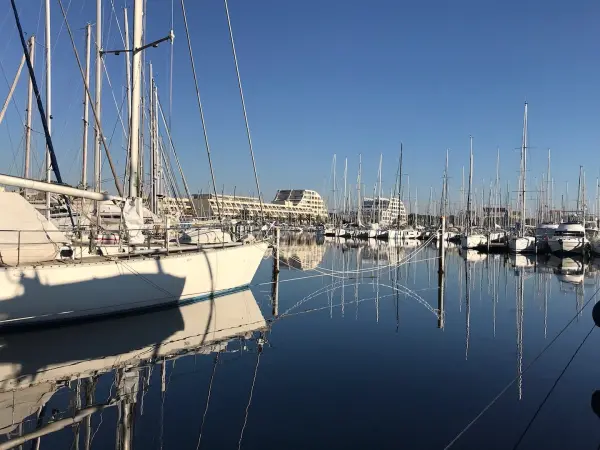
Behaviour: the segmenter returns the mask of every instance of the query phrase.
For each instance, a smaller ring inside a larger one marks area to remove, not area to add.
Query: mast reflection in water
[[[398,246],[375,240],[314,239],[310,234],[281,235],[280,271],[274,271],[271,259],[264,259],[250,290],[170,310],[52,329],[12,333],[0,337],[0,448],[22,444],[24,448],[172,449],[217,448],[271,449],[340,448],[444,448],[458,436],[451,449],[512,448],[592,324],[590,299],[599,286],[599,261],[529,255],[487,255],[446,246],[442,272],[437,247],[416,241]],[[600,425],[594,412],[599,410],[596,393],[590,409],[590,395],[600,388],[600,368],[597,364],[599,334],[593,332],[560,380],[518,448],[596,448],[600,442]]]

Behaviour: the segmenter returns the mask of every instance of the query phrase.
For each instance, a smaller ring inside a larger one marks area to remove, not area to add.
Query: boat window
[[[557,231],[553,234],[558,237],[585,237],[585,233],[581,231]]]

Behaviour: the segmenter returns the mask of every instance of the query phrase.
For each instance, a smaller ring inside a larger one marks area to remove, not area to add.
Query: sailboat
[[[97,252],[86,252],[84,247],[69,239],[17,192],[0,192],[0,204],[4,213],[0,216],[0,229],[15,231],[4,232],[0,249],[0,327],[34,325],[126,313],[173,304],[182,304],[238,290],[250,284],[270,243],[247,238],[238,242],[199,245],[171,243],[168,225],[163,245],[147,245],[138,180],[139,180],[141,79],[141,53],[133,52],[130,142],[129,149],[129,197],[63,186],[32,66],[28,66],[35,89],[52,167],[57,179],[57,184],[0,174],[0,184],[100,202],[109,200],[122,208],[128,245],[122,245],[117,252],[108,256]],[[134,48],[144,48],[143,35],[144,1],[134,0]],[[24,54],[28,55],[16,11]]]
[[[524,112],[523,129],[521,152],[520,191],[520,198],[521,214],[519,231],[517,236],[512,236],[509,238],[508,245],[510,252],[521,253],[536,252],[536,240],[535,236],[527,235],[526,232],[526,182],[527,160],[527,134],[528,130],[527,125],[527,102],[525,102]]]
[[[579,183],[579,189],[577,203],[577,212],[581,215],[582,221],[577,220],[561,223],[557,228],[552,237],[548,238],[548,245],[551,252],[560,254],[573,253],[585,253],[588,249],[590,243],[586,235],[585,218],[586,213],[585,208],[585,198],[581,199],[582,187],[585,183],[583,180],[583,168],[580,166]]]
[[[484,234],[478,233],[474,233],[472,227],[471,207],[472,201],[472,188],[473,166],[473,140],[471,135],[470,137],[470,159],[469,182],[467,201],[466,222],[466,229],[460,240],[461,247],[464,249],[473,249],[481,245],[483,245],[487,242],[487,238]]]

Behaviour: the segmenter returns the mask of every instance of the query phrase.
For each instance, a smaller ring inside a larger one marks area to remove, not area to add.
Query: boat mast
[[[443,197],[443,204],[442,215],[446,216],[448,212],[449,203],[448,192],[448,169],[449,153],[449,149],[446,149],[445,171],[444,174]]]
[[[333,178],[332,182],[333,204],[333,223],[335,228],[337,216],[337,209],[336,188],[336,167],[337,163],[336,158],[336,154],[334,154],[333,157]]]
[[[87,93],[86,86],[89,86],[90,78],[91,38],[91,24],[86,24],[86,48],[85,59],[86,63],[85,68],[85,77],[83,93],[84,98],[83,105],[83,125],[82,148],[82,162],[81,185],[82,189],[87,189],[87,179],[88,145],[89,119],[89,99]]]
[[[357,219],[356,221],[358,226],[361,226],[361,213],[362,209],[361,194],[361,182],[362,160],[362,156],[363,155],[359,154],[359,164],[357,182]]]
[[[473,165],[473,138],[474,137],[470,136],[470,151],[469,166],[468,187],[467,202],[466,221],[467,237],[470,233],[471,229],[471,201],[472,187]],[[464,179],[464,167],[463,169],[463,181]]]
[[[45,63],[46,75],[46,118],[48,133],[49,138],[51,133],[52,89],[51,56],[51,40],[50,17],[50,0],[45,0],[45,55],[46,59]],[[50,151],[47,144],[46,146],[45,161],[45,176],[46,182],[51,183],[51,162]],[[46,219],[50,220],[50,203],[51,195],[48,191],[46,194]]]
[[[95,83],[94,106],[96,118],[94,132],[94,189],[97,193],[101,191],[101,151],[100,147],[101,143],[101,112],[102,74],[102,0],[96,0],[96,29],[95,76]],[[98,202],[95,202],[95,207],[97,224],[99,227],[99,211]]]
[[[410,178],[407,174],[407,183],[408,201],[408,214],[412,213],[411,212],[411,202],[410,183]],[[413,218],[413,222],[414,224],[414,220]]]
[[[463,227],[465,224],[465,220],[464,220],[466,216],[465,213],[465,169],[463,164],[462,168],[461,189],[461,215],[463,219],[462,223],[461,224]]]
[[[582,166],[580,166],[578,182],[578,189],[577,198],[576,209],[576,213],[579,214],[581,210],[581,195],[582,175]]]
[[[596,183],[596,227],[600,229],[600,222],[599,224],[600,218],[600,178],[597,178]]]
[[[378,207],[378,223],[381,223],[381,196],[382,188],[381,184],[382,184],[381,180],[382,176],[382,154],[380,154],[380,159],[378,173],[378,203],[377,201]]]
[[[130,116],[131,116],[130,137],[130,159],[129,195],[133,198],[138,198],[139,194],[138,190],[139,184],[139,166],[140,110],[141,96],[142,54],[141,49],[143,45],[142,39],[143,27],[143,0],[134,0],[133,21],[133,40],[132,85],[132,96]]]
[[[398,229],[400,228],[401,224],[401,211],[400,206],[402,203],[402,175],[403,153],[403,144],[401,141],[400,155],[399,164],[398,187],[398,219],[397,223]]]
[[[525,226],[526,220],[525,216],[526,212],[526,172],[527,168],[526,163],[527,137],[527,102],[525,102],[524,115],[523,128],[522,147],[521,156],[522,160],[521,189],[521,218],[520,237],[524,237],[525,233]]]
[[[582,167],[582,197],[582,206],[581,204],[582,210],[582,212],[583,226],[585,230],[586,220],[586,190],[585,173],[583,170],[583,165]]]
[[[499,177],[499,173],[500,151],[498,146],[497,151],[496,176],[495,182],[494,197],[494,229],[496,229],[496,221],[498,217],[499,213],[500,205],[500,192]]]
[[[415,187],[415,227],[418,226],[418,187]]]
[[[31,144],[32,115],[33,101],[33,82],[31,76],[30,77],[28,87],[27,109],[25,131],[25,148],[24,163],[23,178],[30,178],[30,166]],[[34,63],[35,37],[33,34],[29,40],[29,49],[31,66],[33,67]],[[26,196],[26,190],[22,191]]]
[[[151,211],[155,214],[157,214],[157,164],[158,163],[157,159],[158,149],[155,133],[155,111],[154,92],[155,88],[154,84],[153,69],[152,63],[149,63],[149,76],[150,80],[149,87],[149,115],[150,137],[150,167],[151,171],[150,202]]]
[[[345,158],[344,173],[344,184],[343,209],[343,213],[341,214],[346,215],[347,213],[347,157]]]
[[[126,6],[123,10],[124,16],[124,32],[125,44],[124,49],[126,78],[127,112],[126,116],[127,120],[127,125],[126,133],[124,137],[127,147],[129,141],[131,120],[130,116],[131,112],[131,55],[129,25],[128,9]],[[129,153],[127,152],[124,182],[125,184],[128,178],[129,164]]]
[[[550,222],[551,208],[551,152],[550,147],[548,150],[547,177],[546,182],[546,215],[545,220]]]
[[[432,204],[433,188],[434,187],[430,186],[430,192],[428,204],[427,213],[427,223],[430,227],[431,225],[431,219],[432,213],[431,208]],[[442,192],[442,197],[443,195],[444,189]],[[442,214],[443,216],[443,211]]]

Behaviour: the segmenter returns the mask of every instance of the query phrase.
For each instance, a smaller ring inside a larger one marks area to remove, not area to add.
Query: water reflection
[[[443,265],[438,247],[415,241],[403,246],[375,240],[315,239],[308,234],[282,235],[279,257],[282,272],[273,274],[272,261],[265,260],[251,290],[171,310],[65,328],[1,336],[0,356],[0,431],[5,442],[24,436],[37,445],[35,432],[56,431],[40,438],[42,448],[329,448],[334,440],[340,448],[376,448],[397,446],[399,442],[409,448],[444,448],[511,379],[515,381],[498,402],[461,438],[459,448],[511,448],[590,324],[587,315],[580,314],[565,334],[530,371],[527,366],[576,314],[598,286],[600,261],[530,255],[483,254],[445,245]],[[589,354],[557,387],[558,400],[519,448],[588,448],[594,444],[595,417],[586,403],[583,417],[579,403],[598,387],[600,370],[589,364]]]
[[[256,332],[266,330],[267,324],[251,291],[246,290],[237,293],[162,311],[60,328],[9,334],[3,337],[0,353],[0,433],[4,435],[5,447],[26,442],[67,427],[75,426],[74,444],[90,448],[92,439],[91,416],[110,408],[118,408],[116,448],[131,448],[133,436],[133,418],[149,390],[151,377],[155,370],[160,372],[161,396],[165,397],[167,384],[166,376],[167,366],[183,356],[244,351]],[[106,377],[113,378],[108,394],[101,393],[100,385]],[[60,399],[53,401],[57,395],[66,392],[69,398],[68,403],[60,408]]]

